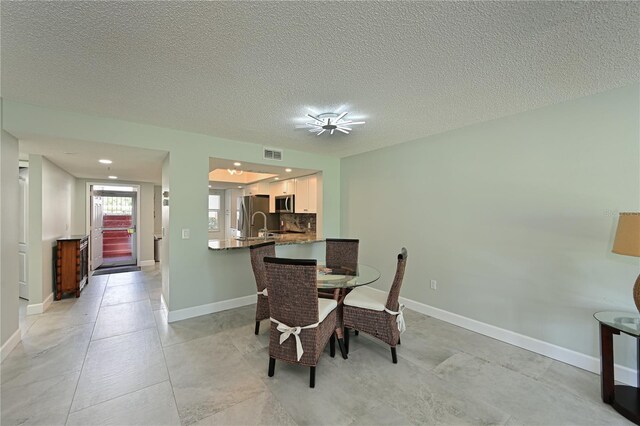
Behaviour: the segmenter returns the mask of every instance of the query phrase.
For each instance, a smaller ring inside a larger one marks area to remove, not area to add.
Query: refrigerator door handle
[[[244,199],[241,199],[240,206],[240,213],[238,226],[238,230],[242,232],[244,228],[245,224],[245,220],[246,212]]]

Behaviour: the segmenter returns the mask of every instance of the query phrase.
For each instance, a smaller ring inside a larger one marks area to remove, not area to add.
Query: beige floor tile
[[[13,387],[9,390],[2,387],[0,394],[0,404],[1,408],[0,425],[41,425],[52,426],[65,424],[78,379],[79,371],[66,374],[53,376],[43,380],[32,382],[22,386]]]
[[[124,303],[139,301],[148,299],[149,295],[143,283],[134,283],[126,286],[115,286],[113,287],[109,286],[105,291],[102,300],[102,306],[114,305]]]
[[[77,411],[88,407],[167,380],[168,375],[159,339],[155,328],[151,328],[132,333],[94,341],[90,344],[73,403],[71,411]]]
[[[296,424],[292,418],[275,397],[270,392],[266,391],[254,397],[241,402],[195,423],[193,426],[213,426],[218,425],[241,426],[252,426],[273,425],[292,426]]]
[[[48,322],[45,316],[37,321],[25,335],[23,339],[3,362],[0,367],[0,376],[3,391],[16,386],[21,386],[71,372],[80,371],[86,354],[93,327],[93,323],[76,326],[57,328],[57,324]]]
[[[149,328],[155,328],[155,321],[149,300],[133,302],[109,306],[104,306],[100,309],[92,339],[96,340],[132,332]]]
[[[264,392],[266,388],[262,381],[252,373],[238,351],[224,336],[216,335],[169,346],[164,349],[168,367],[180,416],[183,423],[189,425],[241,402],[254,397]]]
[[[145,388],[69,414],[67,426],[111,425],[115,426],[140,425],[158,426],[165,425],[181,425],[174,399],[171,385],[168,380]]]

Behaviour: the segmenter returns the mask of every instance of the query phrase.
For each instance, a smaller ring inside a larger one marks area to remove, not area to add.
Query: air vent
[[[263,158],[265,159],[281,161],[283,157],[283,151],[278,149],[264,147],[263,152]]]

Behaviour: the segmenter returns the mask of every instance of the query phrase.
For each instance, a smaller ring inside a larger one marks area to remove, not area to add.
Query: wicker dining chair
[[[328,268],[334,268],[349,269],[353,271],[357,270],[359,241],[358,239],[342,239],[326,238],[326,246],[325,263]]]
[[[402,248],[401,252],[397,257],[397,266],[394,280],[388,295],[365,286],[356,288],[344,298],[343,316],[345,347],[348,353],[349,343],[349,329],[355,329],[371,335],[389,345],[391,349],[393,364],[397,363],[396,345],[400,343],[400,334],[406,329],[403,313],[404,305],[399,304],[398,300],[403,280],[408,254],[406,248]]]
[[[269,378],[274,375],[276,359],[287,362],[310,367],[310,388],[315,387],[315,367],[328,341],[330,345],[330,356],[335,357],[336,301],[332,299],[318,299],[316,259],[290,259],[266,257],[264,261],[266,270],[271,325],[269,347]]]
[[[268,291],[266,288],[266,271],[263,259],[266,257],[275,257],[275,242],[272,241],[250,246],[250,253],[251,263],[256,283],[257,291],[257,300],[255,320],[255,334],[259,335],[260,321],[269,318],[269,310]]]

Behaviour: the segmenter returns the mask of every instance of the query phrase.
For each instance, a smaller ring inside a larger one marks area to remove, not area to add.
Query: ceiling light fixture
[[[290,168],[286,168],[285,171],[286,172],[288,173],[292,171],[292,169]]]
[[[118,179],[118,177],[113,175],[108,176],[109,179]]]
[[[364,124],[364,121],[358,121],[346,120],[344,119],[348,112],[339,113],[324,113],[316,115],[308,114],[306,115],[315,121],[305,123],[306,128],[308,128],[310,132],[314,132],[318,135],[320,135],[327,131],[332,135],[337,131],[348,134],[353,130],[351,126],[354,125]]]
[[[234,164],[233,162],[234,166],[238,167],[242,165],[240,162],[234,162]]]
[[[233,169],[227,169],[228,173],[231,175],[239,175],[243,174],[243,170]]]
[[[112,164],[112,160],[106,159],[99,159],[99,163],[104,164]]]

